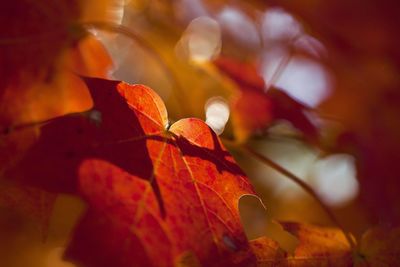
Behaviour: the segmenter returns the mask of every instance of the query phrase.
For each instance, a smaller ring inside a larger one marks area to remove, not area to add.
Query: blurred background
[[[397,225],[400,220],[399,168],[400,134],[400,43],[398,35],[398,9],[394,1],[297,0],[253,0],[249,1],[227,0],[210,1],[206,0],[110,0],[64,2],[65,11],[77,5],[80,11],[71,20],[85,26],[96,39],[101,41],[111,60],[102,76],[131,83],[145,84],[158,92],[166,104],[171,123],[185,117],[201,117],[223,139],[247,145],[268,157],[306,182],[332,211],[343,225],[357,237],[373,225]],[[293,221],[334,226],[317,202],[300,187],[273,169],[232,146],[227,146],[248,175],[266,206],[266,212],[255,198],[246,197],[240,200],[240,208],[247,235],[251,239],[266,235],[278,240],[284,248],[291,250],[293,239],[272,221]],[[0,257],[9,261],[8,266],[75,266],[62,260],[61,255],[71,229],[84,208],[84,204],[70,195],[57,196],[53,213],[49,221],[48,242],[43,244],[41,233],[34,224],[17,212],[4,208],[0,216]],[[85,53],[93,54],[84,58],[91,71],[99,64],[92,46]],[[68,13],[43,0],[43,6],[32,10],[36,12],[45,6],[61,15]],[[42,31],[47,19],[38,27]],[[3,56],[2,60],[16,61]]]

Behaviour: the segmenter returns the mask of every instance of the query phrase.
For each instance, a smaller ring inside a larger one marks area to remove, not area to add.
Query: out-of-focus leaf
[[[399,104],[400,98],[399,94],[400,84],[399,73],[400,59],[399,46],[397,2],[392,0],[374,1],[280,1],[269,0],[268,3],[281,6],[300,18],[308,27],[311,33],[319,39],[327,49],[329,56],[323,61],[332,71],[335,86],[330,97],[318,109],[343,123],[340,136],[333,145],[332,153],[339,151],[352,154],[356,159],[358,181],[360,185],[359,201],[369,221],[373,223],[389,223],[397,225],[400,221],[400,196],[398,175],[399,171],[399,154],[400,144],[399,139],[400,129],[398,121],[400,114]]]
[[[129,2],[133,2],[135,1],[117,0],[82,0],[81,5],[80,22],[108,22],[118,24],[120,24],[124,13],[124,5]]]
[[[175,259],[175,263],[174,267],[201,267],[201,265],[198,259],[194,253],[190,252],[185,252],[183,253]]]
[[[385,266],[400,266],[400,248],[399,244],[400,240],[400,228],[380,227],[375,227],[367,231],[363,236],[360,243],[360,250],[359,254],[361,257],[356,259],[356,266],[372,266],[376,267]]]
[[[4,208],[11,209],[20,213],[28,216],[36,222],[38,226],[44,237],[46,236],[48,226],[51,213],[56,196],[54,193],[47,192],[38,188],[22,186],[21,185],[17,186],[12,184],[0,183],[0,206]]]
[[[6,128],[21,124],[44,120],[67,113],[87,109],[90,102],[86,86],[74,73],[94,77],[106,77],[112,63],[106,51],[99,42],[87,34],[82,24],[82,10],[87,10],[90,1],[31,1],[23,0],[16,2],[11,1],[3,4],[0,13],[0,99],[0,128]],[[110,0],[105,0],[101,9],[106,10],[106,6],[110,6]]]
[[[398,266],[400,262],[400,252],[398,244],[400,236],[400,228],[379,227],[375,227],[368,230],[362,237],[356,252],[352,252],[344,235],[339,229],[313,226],[304,224],[281,222],[282,227],[297,238],[299,242],[293,254],[288,253],[282,250],[276,242],[266,237],[259,238],[249,242],[255,255],[259,266],[334,266]]]
[[[23,124],[29,124],[45,120],[71,112],[75,112],[84,110],[90,107],[91,101],[87,88],[83,81],[75,74],[61,66],[53,76],[51,80],[46,83],[39,82],[30,84],[29,87],[23,88],[12,87],[6,90],[3,96],[0,108],[0,125],[2,133],[7,132],[12,133],[14,127]]]
[[[64,52],[58,58],[53,67],[51,77],[46,81],[39,80],[23,86],[15,84],[4,91],[0,108],[1,113],[0,118],[0,125],[3,132],[5,128],[14,126],[48,119],[68,113],[81,111],[89,108],[91,104],[90,96],[84,83],[77,75],[78,74],[93,77],[106,78],[112,65],[112,61],[107,52],[99,41],[91,36],[87,36],[74,46]]]
[[[45,82],[51,80],[60,58],[66,51],[77,43],[86,35],[85,31],[79,24],[83,22],[96,20],[104,21],[110,18],[110,7],[122,6],[121,0],[103,0],[99,1],[83,0],[32,1],[26,0],[4,2],[0,11],[0,99],[3,94],[5,89],[9,87],[14,87],[21,90],[33,83],[40,82]]]
[[[283,119],[289,121],[292,125],[303,133],[304,137],[309,143],[314,144],[318,144],[318,130],[314,124],[311,121],[309,117],[307,117],[306,112],[311,110],[310,108],[301,103],[300,103],[283,91],[275,88],[270,88],[266,93],[272,104],[272,113],[275,119]]]
[[[12,134],[7,134],[8,129],[7,128],[1,129],[2,131],[0,135],[0,182],[3,177],[3,173],[6,169],[10,168],[23,157],[23,153],[34,143],[37,137],[37,131],[34,129],[28,129],[17,131]]]
[[[213,62],[220,71],[234,81],[237,85],[238,89],[231,102],[232,116],[232,121],[236,138],[240,142],[244,141],[253,135],[266,130],[275,121],[281,119],[287,120],[291,123],[304,134],[306,140],[314,144],[318,142],[318,132],[316,128],[305,113],[309,108],[295,100],[286,93],[281,90],[274,88],[265,89],[265,84],[263,79],[259,74],[256,67],[251,63],[245,63],[225,58],[220,58]]]
[[[0,99],[5,89],[11,86],[23,89],[27,86],[30,86],[32,82],[44,81],[53,75],[53,68],[59,57],[65,50],[68,47],[82,37],[82,33],[72,31],[72,26],[78,21],[80,10],[80,1],[75,0],[45,1],[36,1],[23,0],[19,1],[8,1],[3,3],[0,12],[0,43],[1,47],[0,52]]]
[[[266,237],[261,237],[250,241],[251,248],[256,257],[257,261],[257,266],[277,266],[284,261],[286,256],[286,252],[282,250],[277,242]]]
[[[84,38],[68,51],[66,56],[67,63],[66,63],[69,69],[77,74],[89,77],[108,78],[110,72],[113,65],[112,59],[111,58],[107,51],[99,40],[89,34],[88,36]]]
[[[333,228],[327,228],[310,225],[305,225],[293,223],[281,223],[284,229],[298,238],[299,244],[295,250],[293,258],[287,260],[296,262],[296,256],[298,259],[297,266],[308,266],[313,265],[318,266],[322,265],[345,266],[351,266],[351,258],[352,256],[349,244],[341,230]]]
[[[225,75],[231,79],[241,88],[246,88],[250,87],[260,91],[264,91],[265,83],[263,78],[259,74],[256,65],[251,63],[242,62],[226,57],[220,57],[213,62],[216,67]]]
[[[252,89],[249,88],[238,93],[235,98],[232,99],[231,104],[232,123],[236,140],[240,142],[246,141],[247,139],[256,134],[261,132],[271,125],[273,118],[272,109],[273,109],[271,100],[267,98],[264,92]]]
[[[315,226],[295,223],[281,223],[284,229],[295,236],[300,241],[292,255],[282,250],[276,242],[264,237],[251,241],[252,248],[257,258],[258,266],[304,266],[352,266],[352,253],[348,244],[343,234],[339,229],[319,227]]]

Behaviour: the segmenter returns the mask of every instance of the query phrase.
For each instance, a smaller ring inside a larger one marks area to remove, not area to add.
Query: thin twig
[[[302,34],[297,34],[297,35],[290,39],[288,43],[288,53],[284,55],[282,59],[280,61],[276,69],[271,78],[266,85],[266,90],[267,90],[273,86],[278,81],[292,58],[294,54],[294,50],[293,46],[294,42],[300,38]]]
[[[284,56],[280,61],[276,69],[271,78],[266,86],[266,90],[268,90],[270,88],[278,81],[286,67],[290,61],[292,57],[292,52],[291,50],[288,54],[284,55]]]
[[[298,177],[272,160],[266,156],[259,153],[253,149],[249,146],[244,144],[240,145],[236,143],[229,140],[223,140],[225,144],[231,145],[237,147],[246,153],[252,156],[265,164],[269,166],[289,179],[298,185],[305,191],[314,198],[317,203],[318,203],[334,224],[336,224],[340,230],[344,233],[346,239],[349,244],[351,249],[355,252],[356,245],[354,240],[349,232],[345,230],[343,226],[336,217],[328,206],[327,207],[311,187],[306,183]]]
[[[319,197],[315,192],[309,185],[292,173],[275,162],[269,158],[257,152],[247,145],[242,145],[241,149],[272,168],[291,180],[301,187],[304,190],[315,199],[331,220],[335,224],[341,229],[345,236],[352,250],[355,250],[356,245],[355,245],[354,241],[349,232],[345,230],[343,226],[338,220],[329,207],[324,204]]]

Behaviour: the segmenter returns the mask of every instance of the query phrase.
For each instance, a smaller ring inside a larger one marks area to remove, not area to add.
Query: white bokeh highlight
[[[311,176],[310,181],[312,186],[324,202],[329,205],[337,207],[344,205],[354,199],[358,195],[359,189],[359,185],[356,176],[355,160],[352,156],[345,154],[335,154],[319,160],[314,165],[311,170]]]
[[[220,97],[212,97],[206,102],[205,106],[206,120],[206,124],[212,128],[214,132],[218,135],[222,134],[224,130],[226,124],[229,118],[230,112],[229,106],[227,102],[224,98]]]
[[[217,20],[220,24],[224,32],[228,33],[231,36],[237,41],[247,46],[254,47],[258,47],[261,43],[259,34],[256,26],[250,17],[249,17],[242,11],[238,9],[231,7],[226,7],[216,16]]]
[[[282,49],[273,49],[264,54],[262,68],[261,72],[265,81],[268,86],[275,86],[289,94],[293,98],[311,107],[315,107],[325,99],[328,97],[332,89],[332,79],[329,74],[321,64],[314,60],[298,56],[291,57],[288,63],[284,66],[283,70],[276,79],[274,77],[279,68],[281,62],[290,56],[286,50]]]
[[[280,8],[272,8],[265,12],[262,18],[261,27],[264,39],[267,43],[272,40],[282,40],[291,39],[301,34],[303,30],[299,22],[291,15],[282,9]]]
[[[192,20],[187,27],[180,40],[177,44],[175,50],[178,56],[186,58],[192,61],[197,63],[201,63],[209,61],[213,59],[219,55],[221,51],[221,30],[218,22],[211,18],[204,16],[203,17],[199,17]]]

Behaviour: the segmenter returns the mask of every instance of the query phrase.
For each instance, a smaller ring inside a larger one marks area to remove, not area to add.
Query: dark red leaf
[[[264,81],[253,63],[242,62],[226,58],[220,58],[213,62],[220,71],[235,82],[239,88],[231,103],[233,124],[236,137],[240,142],[246,140],[251,136],[268,128],[274,121],[282,119],[291,123],[304,134],[306,140],[314,144],[318,142],[318,131],[315,126],[306,115],[305,112],[310,111],[310,108],[300,103],[283,91],[272,87],[266,90]]]

